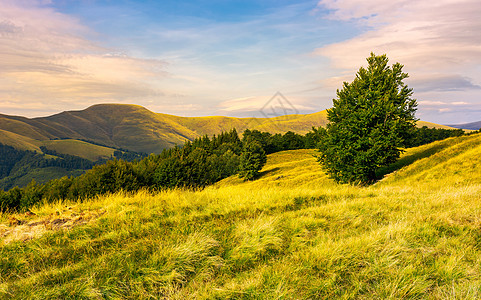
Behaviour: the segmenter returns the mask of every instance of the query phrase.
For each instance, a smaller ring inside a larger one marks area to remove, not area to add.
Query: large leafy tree
[[[247,139],[244,143],[243,151],[240,157],[239,176],[245,180],[251,180],[255,178],[259,173],[259,172],[266,163],[266,155],[261,143],[253,139]]]
[[[337,90],[337,99],[333,99],[333,108],[328,110],[328,118],[327,133],[321,140],[319,161],[323,164],[328,174],[338,182],[366,184],[373,182],[376,178],[376,170],[396,161],[399,157],[403,147],[413,133],[416,121],[415,114],[417,104],[415,99],[411,98],[413,92],[403,81],[409,75],[402,72],[403,65],[396,63],[390,67],[386,55],[376,56],[373,52],[367,60],[368,68],[361,67],[357,73],[354,81],[350,83],[344,82],[342,90]]]

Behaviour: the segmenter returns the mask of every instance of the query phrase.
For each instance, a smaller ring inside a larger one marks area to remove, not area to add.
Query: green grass
[[[248,183],[233,176],[201,191],[175,190],[153,194],[143,191],[132,195],[119,193],[78,203],[61,203],[40,205],[32,210],[37,216],[0,215],[4,239],[12,240],[11,230],[17,228],[18,239],[0,247],[0,298],[25,299],[479,299],[481,295],[481,172],[476,171],[480,161],[481,139],[479,135],[455,138],[408,150],[396,167],[397,171],[371,187],[338,185],[327,178],[310,150],[287,151],[270,155],[260,178]],[[48,219],[64,219],[89,213],[100,215],[85,225],[59,230],[51,230],[30,240],[21,232],[33,230],[34,226],[8,226],[8,219],[13,217],[31,222]]]
[[[45,167],[43,168],[35,168],[31,169],[25,174],[21,176],[15,173],[12,177],[7,177],[0,180],[0,183],[10,182],[9,180],[13,180],[14,186],[25,187],[33,180],[38,184],[42,184],[54,179],[57,179],[66,176],[79,176],[85,172],[85,170],[77,169],[71,170],[67,170],[63,168],[57,167]]]

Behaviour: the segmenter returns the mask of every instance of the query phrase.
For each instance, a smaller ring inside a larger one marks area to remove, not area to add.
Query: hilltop
[[[149,153],[159,153],[163,149],[183,144],[187,140],[191,140],[204,135],[212,135],[228,131],[234,128],[241,134],[245,129],[258,130],[273,133],[283,133],[290,131],[301,134],[305,134],[313,127],[325,126],[328,122],[326,111],[309,114],[302,114],[282,116],[271,118],[240,118],[216,116],[210,117],[181,117],[167,114],[155,113],[141,106],[121,104],[98,104],[84,110],[63,112],[52,116],[31,119],[17,116],[0,115],[0,143],[13,146],[20,149],[33,150],[39,151],[40,146],[51,146],[52,142],[45,141],[62,139],[81,140],[88,141],[112,148],[121,148],[133,151]],[[450,128],[442,125],[419,121],[418,127],[424,126],[440,128]],[[63,147],[57,146],[57,152],[69,154],[69,150],[63,150]],[[105,151],[100,151],[98,156],[104,155]],[[78,147],[85,147],[84,143]],[[91,151],[100,149],[89,149]]]
[[[424,298],[433,299],[478,299],[481,295],[481,272],[478,267],[481,254],[479,242],[481,175],[477,168],[481,163],[481,133],[444,140],[407,150],[399,161],[388,170],[384,179],[370,187],[338,185],[326,176],[314,157],[315,150],[296,150],[271,154],[258,180],[246,183],[233,176],[203,190],[171,190],[152,194],[143,191],[133,194],[117,194],[98,197],[79,203],[71,202],[41,205],[32,209],[34,215],[2,215],[0,228],[4,245],[0,247],[0,295],[14,299],[37,298],[115,298],[136,299],[157,298],[180,299],[330,299],[335,298],[378,299]]]

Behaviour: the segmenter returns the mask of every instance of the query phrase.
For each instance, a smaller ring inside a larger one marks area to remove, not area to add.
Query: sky
[[[400,62],[410,77],[404,81],[414,90],[413,98],[418,100],[417,118],[445,125],[481,121],[481,2],[477,0],[325,0],[307,1],[273,0],[215,1],[93,0],[0,0],[0,113],[33,117],[47,116],[67,110],[80,110],[97,103],[121,103],[141,105],[155,112],[186,116],[222,115],[240,117],[253,117],[265,113],[266,106],[272,105],[271,114],[281,114],[274,103],[290,108],[284,112],[311,113],[329,108],[343,82],[351,82],[371,52],[387,55],[391,63]]]

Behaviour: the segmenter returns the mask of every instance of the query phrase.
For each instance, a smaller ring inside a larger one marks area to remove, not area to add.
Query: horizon
[[[278,91],[285,96],[292,108],[300,114],[315,113],[332,107],[332,100],[344,81],[351,82],[371,51],[377,54],[387,54],[391,65],[399,61],[410,76],[405,83],[414,90],[413,98],[418,100],[417,119],[440,124],[463,124],[481,120],[481,51],[481,39],[477,33],[481,25],[481,4],[474,0],[431,3],[427,1],[399,0],[387,5],[380,0],[362,1],[353,0],[289,1],[192,1],[180,3],[172,1],[99,1],[0,0],[0,114],[43,117],[71,110],[82,110],[93,105],[113,103],[140,105],[154,112],[188,117],[203,116],[255,117]]]
[[[77,112],[86,110],[94,106],[101,105],[117,105],[134,106],[138,106],[146,109],[154,113],[160,114],[171,115],[179,117],[186,117],[180,115],[151,111],[151,110],[141,105],[129,103],[96,103],[83,108],[78,109],[66,110],[52,113],[52,114],[44,116],[32,117],[28,117],[20,115],[10,115],[12,116],[21,117],[25,117],[29,119],[42,118],[48,117],[66,112]],[[241,119],[246,118],[244,119],[251,118],[273,118],[285,116],[298,115],[306,115],[319,113],[328,110],[326,109],[315,112],[303,113],[277,114],[270,116],[259,114],[255,115],[239,116],[239,117],[223,115],[198,115],[188,116],[188,118],[216,117],[224,117]],[[417,121],[432,123],[438,125],[450,126],[451,125],[466,125],[470,123],[474,123],[478,121],[473,122],[469,122],[454,124],[444,124],[427,121],[422,119],[418,119]]]

